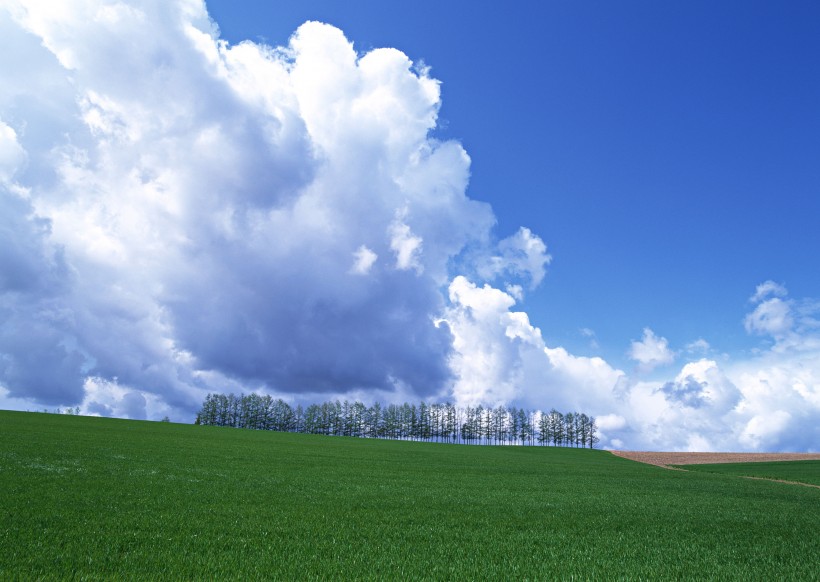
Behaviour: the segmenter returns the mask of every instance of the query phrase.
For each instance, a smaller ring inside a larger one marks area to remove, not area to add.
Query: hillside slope
[[[182,579],[237,578],[323,579],[551,579],[559,577],[616,578],[820,579],[820,538],[812,534],[820,520],[820,490],[704,473],[671,471],[615,457],[604,451],[522,447],[486,447],[356,439],[32,413],[0,412],[0,579],[81,577],[96,579],[119,577]]]

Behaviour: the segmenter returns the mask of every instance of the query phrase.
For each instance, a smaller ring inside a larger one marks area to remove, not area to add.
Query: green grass
[[[0,412],[0,579],[240,579],[414,579],[495,580],[595,578],[791,580],[820,580],[819,489],[707,473],[672,471],[628,461],[601,451],[542,448],[465,446],[356,439],[30,413]]]
[[[689,465],[678,465],[678,467],[688,470],[737,476],[765,478],[811,484],[820,486],[820,460],[807,460],[805,461],[786,461],[739,463]]]

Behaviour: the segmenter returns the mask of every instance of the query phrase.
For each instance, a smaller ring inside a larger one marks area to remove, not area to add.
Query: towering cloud
[[[454,378],[450,365],[453,337],[449,326],[436,324],[447,303],[441,291],[464,252],[491,253],[493,216],[489,207],[466,197],[470,158],[458,143],[432,140],[439,104],[439,84],[396,49],[378,49],[360,55],[337,28],[313,22],[301,26],[286,47],[273,48],[248,42],[233,46],[221,41],[201,2],[74,2],[52,5],[6,2],[1,22],[46,80],[7,61],[0,127],[0,177],[3,189],[4,310],[0,383],[10,395],[42,404],[85,405],[103,410],[136,410],[130,390],[158,396],[156,406],[190,414],[205,391],[237,386],[285,394],[399,389],[419,397],[448,392]],[[527,231],[530,247],[541,242]]]

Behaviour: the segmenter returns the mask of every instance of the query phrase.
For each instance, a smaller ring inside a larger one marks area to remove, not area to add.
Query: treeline
[[[595,418],[579,412],[561,413],[554,409],[547,413],[502,405],[495,408],[481,406],[460,408],[448,403],[391,404],[384,407],[378,402],[369,407],[360,402],[337,401],[293,407],[283,400],[257,394],[241,395],[208,394],[196,418],[195,424],[326,435],[491,445],[515,444],[584,447],[592,448],[599,442]]]

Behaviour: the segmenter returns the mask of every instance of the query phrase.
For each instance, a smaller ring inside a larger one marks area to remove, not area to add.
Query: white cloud
[[[502,240],[498,245],[499,253],[488,257],[479,265],[479,274],[483,277],[491,280],[498,277],[509,276],[517,276],[529,280],[531,289],[537,287],[543,279],[546,273],[546,266],[551,262],[552,258],[547,252],[547,247],[541,238],[534,234],[527,228],[521,227],[515,234]]]
[[[820,349],[820,339],[817,334],[820,324],[817,317],[820,312],[820,302],[810,299],[796,300],[788,297],[788,291],[784,286],[768,281],[758,286],[751,302],[758,302],[753,311],[744,317],[744,325],[748,334],[767,336],[773,341],[772,350],[785,352],[790,350],[811,351]]]
[[[792,324],[786,328],[776,325],[765,327],[768,332],[779,334],[769,349],[760,350],[751,358],[728,359],[720,364],[708,358],[686,363],[674,379],[667,382],[631,383],[626,391],[627,405],[620,413],[629,423],[616,437],[631,448],[703,450],[817,451],[820,440],[820,339],[813,321],[817,301],[788,299],[783,288],[778,286],[776,299],[786,304],[794,315]],[[760,294],[758,308],[772,300],[770,290]]]
[[[110,380],[94,377],[88,377],[85,383],[85,397],[80,408],[84,414],[103,416],[113,416],[141,420],[148,418],[157,419],[174,414],[172,409],[157,395],[124,387],[117,382],[117,377]],[[180,421],[189,421],[181,416]]]
[[[739,391],[725,376],[714,360],[703,359],[685,364],[675,380],[660,387],[669,401],[676,401],[685,406],[696,408],[708,407],[712,413],[724,413],[732,409],[738,402],[740,395]]]
[[[651,370],[659,366],[670,364],[675,360],[675,354],[669,348],[667,339],[656,335],[650,328],[644,328],[643,332],[643,336],[641,340],[632,342],[629,354],[630,358],[638,362],[643,370]]]
[[[792,417],[788,412],[781,410],[774,410],[764,414],[753,416],[745,426],[739,440],[743,444],[753,449],[759,448],[763,444],[778,436],[787,426]]]
[[[517,301],[522,301],[524,297],[524,293],[523,289],[520,285],[507,283],[505,286],[505,291]]]
[[[802,349],[796,347],[788,349],[773,349],[752,360],[737,362],[727,368],[727,372],[744,396],[736,408],[744,421],[739,440],[745,446],[752,449],[773,450],[817,450],[820,439],[820,349]]]
[[[457,402],[464,405],[514,403],[540,409],[556,407],[562,410],[582,410],[592,414],[603,414],[611,410],[617,397],[616,389],[623,380],[624,372],[614,369],[601,358],[576,357],[560,347],[551,349],[545,345],[539,328],[532,326],[526,313],[512,310],[515,304],[514,297],[487,284],[480,288],[462,276],[457,276],[449,287],[451,306],[446,311],[445,319],[454,336],[454,351],[450,364],[456,377],[453,393]]]
[[[361,245],[353,254],[355,260],[350,272],[357,274],[362,275],[368,274],[379,256],[371,250],[365,245]]]
[[[454,336],[450,366],[456,376],[452,393],[459,405],[475,405],[481,403],[496,405],[503,402],[509,402],[517,398],[520,384],[520,350],[534,349],[526,340],[534,340],[535,330],[508,310],[516,303],[513,297],[488,285],[479,287],[462,276],[456,276],[449,287],[450,307],[446,313],[445,319]],[[514,337],[519,337],[525,341],[513,342]]]
[[[14,397],[67,405],[84,401],[93,377],[142,395],[148,403],[154,394],[180,413],[191,414],[206,392],[235,382],[276,392],[333,393],[360,390],[391,390],[401,383],[418,396],[444,390],[449,380],[450,331],[432,324],[446,303],[440,289],[453,259],[467,246],[489,240],[494,218],[488,206],[466,197],[470,160],[459,144],[428,139],[439,112],[439,85],[396,49],[378,49],[359,56],[338,29],[314,22],[300,27],[287,47],[273,48],[249,42],[234,46],[219,40],[202,1],[138,2],[107,5],[69,0],[57,7],[10,1],[0,11],[0,28],[32,61],[22,68],[12,59],[0,58],[0,74],[12,84],[0,88],[0,118],[12,111],[26,131],[13,136],[8,125],[2,125],[2,169],[29,191],[29,201],[2,190],[3,243],[4,289],[18,290],[1,305],[7,317],[0,333],[0,384]],[[376,269],[377,257],[396,255],[395,269]],[[21,149],[27,151],[26,172],[19,172]]]
[[[708,353],[711,349],[710,344],[702,338],[700,338],[686,345],[686,349],[689,353],[702,354]]]
[[[619,430],[624,428],[627,426],[627,422],[625,418],[619,415],[613,414],[609,414],[607,415],[599,416],[596,421],[598,428],[603,431]]]
[[[17,170],[22,164],[26,156],[25,151],[17,140],[17,133],[0,119],[0,184],[7,184],[11,182],[13,176]]]
[[[584,327],[586,328],[580,328],[579,331],[581,335],[589,340],[589,347],[592,349],[597,349],[600,347],[597,338],[597,336],[594,330]]]
[[[754,294],[750,299],[750,301],[757,303],[762,301],[767,298],[772,297],[783,297],[787,295],[787,289],[782,285],[774,282],[774,281],[769,280],[757,286]]]
[[[762,302],[756,307],[754,311],[746,316],[744,323],[747,332],[751,333],[771,335],[775,337],[781,337],[790,332],[794,323],[789,305],[780,298],[775,297]]]
[[[424,270],[420,260],[420,256],[422,251],[422,239],[412,233],[411,229],[404,221],[404,216],[405,212],[401,212],[391,224],[389,228],[390,240],[390,248],[395,253],[396,259],[396,268],[400,270],[405,270],[414,269],[419,275]]]

